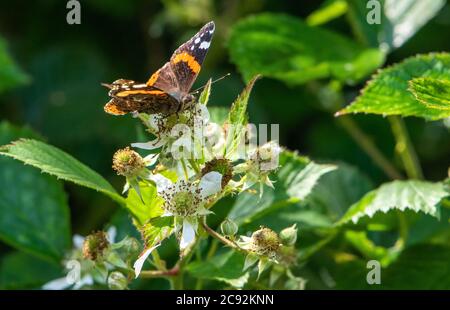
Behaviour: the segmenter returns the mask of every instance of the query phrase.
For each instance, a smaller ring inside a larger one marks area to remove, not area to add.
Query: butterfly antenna
[[[231,73],[228,73],[224,75],[219,78],[216,79],[211,82],[211,84],[215,83],[231,75]],[[191,93],[191,94],[195,94],[199,92],[201,90],[207,86],[205,85],[203,86],[199,88],[198,88],[192,92]]]

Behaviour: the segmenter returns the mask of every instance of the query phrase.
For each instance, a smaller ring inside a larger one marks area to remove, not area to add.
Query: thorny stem
[[[348,116],[341,116],[337,120],[342,127],[346,130],[359,146],[370,156],[377,166],[378,166],[392,179],[403,179],[403,176],[401,174],[380,151],[369,137],[363,132],[352,118]]]
[[[388,118],[390,122],[392,130],[396,140],[396,150],[400,156],[404,165],[407,174],[409,178],[418,179],[423,179],[423,175],[421,167],[416,153],[410,139],[407,129],[403,120],[398,116],[389,116]]]

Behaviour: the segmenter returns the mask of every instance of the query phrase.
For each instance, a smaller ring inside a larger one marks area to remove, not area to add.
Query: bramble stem
[[[206,224],[206,217],[202,217],[201,222],[202,226],[209,235],[223,243],[228,246],[236,250],[241,251],[246,251],[241,248],[234,242],[233,241],[228,239],[224,236],[218,233]]]
[[[392,131],[396,140],[396,150],[401,158],[407,174],[409,178],[418,179],[423,179],[423,175],[421,167],[416,153],[410,139],[407,129],[403,120],[398,116],[389,116],[388,118],[390,122]]]
[[[403,176],[401,174],[381,152],[376,146],[367,134],[364,133],[350,116],[340,116],[337,120],[342,127],[346,130],[355,141],[372,159],[378,167],[379,167],[392,179],[403,179]]]
[[[172,268],[172,269],[164,271],[165,270],[153,270],[141,271],[141,272],[139,276],[143,278],[149,278],[168,277],[172,277],[177,276],[179,272],[179,268],[178,265],[177,265]]]

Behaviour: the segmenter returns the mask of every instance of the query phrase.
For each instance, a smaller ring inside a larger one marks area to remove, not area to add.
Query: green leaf
[[[156,187],[148,183],[140,182],[139,186],[144,202],[140,197],[134,189],[130,188],[128,195],[126,199],[126,206],[127,208],[138,222],[141,225],[145,224],[149,219],[159,216],[163,214],[162,205],[164,201],[162,198],[157,195]]]
[[[233,103],[229,113],[226,123],[230,125],[228,129],[227,137],[226,146],[225,150],[226,154],[231,154],[238,147],[242,140],[245,134],[245,128],[248,122],[247,108],[248,104],[249,97],[256,80],[260,78],[260,76],[256,75],[249,82],[241,93]]]
[[[422,117],[426,119],[433,120],[444,118],[448,116],[448,110],[437,109],[427,106],[416,99],[408,89],[408,82],[416,78],[425,77],[440,79],[450,80],[450,55],[447,53],[433,54],[421,55],[413,57],[391,67],[379,71],[364,88],[361,93],[354,102],[337,113],[336,116],[351,113],[371,113],[385,116],[390,115],[413,116]]]
[[[172,233],[174,229],[174,218],[169,216],[165,217],[159,217],[150,219],[142,228],[142,232],[143,238],[145,242],[145,246],[148,248],[153,246],[159,243],[163,240],[169,237]]]
[[[8,156],[40,169],[44,172],[55,176],[59,179],[62,179],[100,192],[108,196],[118,202],[124,205],[124,200],[104,178],[94,171],[70,155],[55,147],[39,141],[28,139],[21,139],[10,144],[0,147],[0,155]]]
[[[447,115],[443,117],[450,117],[450,80],[442,80],[430,78],[417,78],[409,81],[409,91],[411,91],[415,97],[416,100],[428,107],[435,109],[439,109],[447,111]]]
[[[11,252],[4,256],[0,263],[0,289],[35,289],[40,287],[47,282],[59,277],[61,277],[61,267],[56,264],[53,264],[26,254],[22,252]]]
[[[0,74],[0,92],[1,92],[24,83],[28,82],[29,80],[28,76],[24,73],[22,71],[13,61],[7,51],[6,43],[4,39],[0,36],[0,69],[1,67]]]
[[[69,210],[66,197],[61,183],[49,176],[42,174],[30,167],[25,167],[21,164],[9,158],[0,158],[0,206],[0,239],[16,248],[46,259],[57,261],[63,257],[64,253],[70,246],[70,229]],[[28,129],[22,129],[16,128],[6,123],[0,123],[0,143],[6,143],[13,139],[25,136],[36,136]]]
[[[397,48],[401,46],[427,23],[431,19],[436,15],[445,4],[446,0],[389,0],[371,1],[380,3],[380,24],[368,24],[368,17],[373,10],[377,10],[376,5],[368,7],[368,1],[352,0],[347,0],[348,4],[348,13],[350,21],[357,36],[366,43],[373,47],[379,47],[387,51]]]
[[[243,271],[244,257],[241,253],[234,251],[230,251],[202,262],[198,261],[190,264],[186,267],[186,271],[192,276],[199,279],[214,280],[224,282],[236,288],[242,288],[247,282],[249,274]]]
[[[344,216],[339,220],[338,225],[350,222],[356,223],[362,218],[366,216],[373,217],[374,214],[380,211],[386,213],[396,209],[401,211],[410,210],[417,212],[422,212],[435,217],[439,217],[439,211],[438,206],[441,200],[449,195],[445,190],[444,184],[441,182],[434,183],[425,181],[412,180],[406,181],[395,181],[384,184],[377,189],[368,193],[359,201],[350,207]]]
[[[381,65],[384,61],[384,54],[377,49],[367,49],[340,35],[317,27],[310,27],[299,19],[281,14],[261,14],[244,19],[232,27],[229,43],[231,59],[238,67],[246,80],[257,74],[281,80],[290,85],[299,85],[311,80],[325,78],[334,78],[352,84],[365,77]]]
[[[211,89],[211,79],[209,79],[206,85],[205,85],[203,90],[199,97],[198,101],[200,104],[207,105],[207,104],[209,100]]]
[[[259,200],[255,194],[245,192],[240,194],[237,199],[235,204],[230,211],[229,216],[234,221],[239,224],[248,223],[273,211],[278,209],[304,200],[309,194],[321,176],[335,169],[335,165],[323,164],[317,164],[304,157],[298,156],[296,153],[285,151],[280,156],[280,168],[274,177],[275,189],[265,187],[263,197]]]
[[[306,20],[307,24],[311,26],[316,26],[324,24],[346,13],[348,8],[347,2],[344,0],[332,0],[330,1],[325,1],[323,5],[308,16]]]
[[[358,169],[350,165],[343,163],[339,163],[337,169],[322,176],[320,182],[316,185],[307,199],[307,204],[310,210],[320,211],[334,221],[342,217],[349,207],[360,199],[369,191],[373,189],[373,185],[369,178]]]

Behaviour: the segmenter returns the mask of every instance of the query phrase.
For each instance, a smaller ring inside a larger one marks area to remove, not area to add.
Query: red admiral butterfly
[[[195,101],[195,97],[189,92],[193,84],[197,77],[210,45],[215,28],[214,22],[211,21],[201,28],[199,32],[175,51],[169,61],[161,68],[155,72],[145,84],[136,83],[136,81],[120,79],[115,81],[111,84],[102,84],[110,89],[109,95],[112,99],[105,105],[104,109],[107,113],[115,115],[123,115],[134,111],[152,114],[159,113],[170,114],[179,112],[184,110],[191,106]]]

